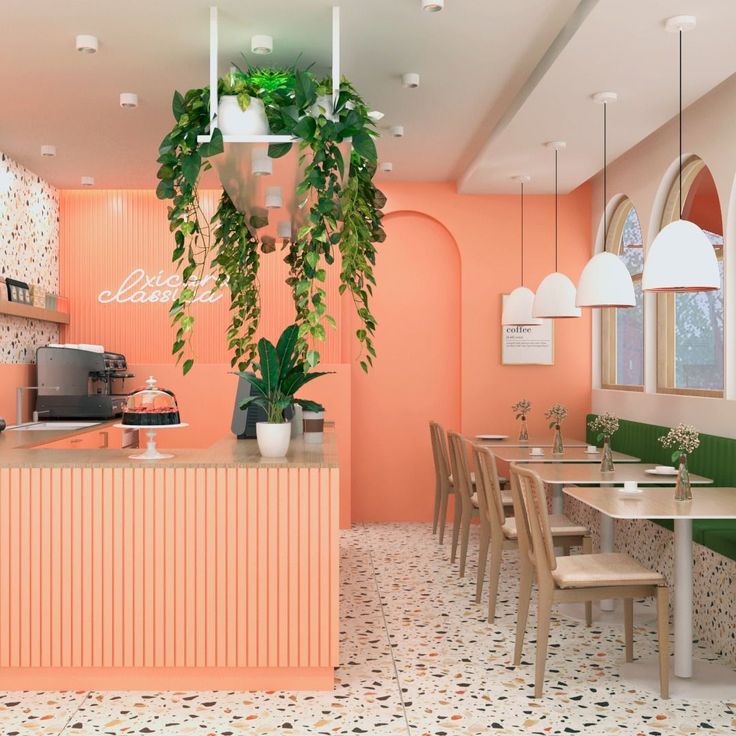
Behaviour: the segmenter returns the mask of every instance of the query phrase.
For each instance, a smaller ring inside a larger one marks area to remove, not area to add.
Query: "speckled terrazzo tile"
[[[66,691],[56,692],[35,692],[9,691],[0,693],[0,733],[4,736],[20,736],[28,734],[47,736],[53,734],[59,734],[85,697],[85,692]]]

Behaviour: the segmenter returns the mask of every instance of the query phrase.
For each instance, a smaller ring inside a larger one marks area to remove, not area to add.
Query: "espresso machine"
[[[76,347],[58,346],[47,346],[36,349],[37,389],[36,410],[43,419],[109,419],[122,415],[128,394],[125,384],[126,379],[133,378],[134,374],[129,373],[125,355]]]

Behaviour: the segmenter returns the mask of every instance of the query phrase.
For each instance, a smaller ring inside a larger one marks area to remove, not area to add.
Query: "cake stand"
[[[156,432],[163,429],[168,429],[183,428],[189,426],[188,423],[184,423],[165,425],[133,425],[120,423],[113,425],[117,428],[145,431],[148,439],[145,452],[135,455],[130,455],[130,459],[150,461],[173,458],[174,454],[160,453],[156,445]]]

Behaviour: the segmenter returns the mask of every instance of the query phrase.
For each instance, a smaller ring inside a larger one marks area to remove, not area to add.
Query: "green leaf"
[[[258,349],[260,364],[260,372],[264,385],[265,393],[270,396],[275,392],[278,386],[280,369],[278,356],[275,348],[273,344],[265,338],[261,338],[258,343]]]
[[[190,358],[184,361],[182,369],[183,375],[187,375],[188,373],[191,369],[194,363],[194,359]]]
[[[304,116],[297,124],[294,129],[294,135],[306,141],[311,141],[314,136],[316,129],[316,120],[310,116]]]
[[[198,180],[201,164],[201,159],[200,155],[196,150],[182,160],[182,173],[185,179],[190,185],[194,186]]]
[[[224,142],[221,130],[219,128],[215,128],[211,136],[211,140],[200,145],[199,150],[201,157],[208,157],[220,154],[224,151]]]
[[[355,151],[363,158],[372,163],[377,161],[377,153],[375,143],[373,139],[367,131],[361,130],[352,138],[352,144]]]
[[[298,108],[303,108],[313,103],[316,97],[316,87],[311,73],[297,69],[295,76],[295,102]]]
[[[170,181],[166,180],[161,180],[158,185],[156,189],[156,194],[158,199],[169,199],[174,197],[175,193],[174,186]]]
[[[281,158],[286,155],[290,151],[292,147],[292,143],[278,143],[274,144],[270,144],[268,150],[268,156],[273,159]]]
[[[298,325],[292,324],[285,329],[280,336],[276,347],[276,351],[280,365],[279,382],[281,383],[290,370],[291,371],[296,361],[296,347],[298,343],[299,335],[299,330]]]
[[[172,105],[172,111],[175,118],[178,122],[184,113],[186,108],[184,98],[180,92],[175,91],[173,96]]]
[[[317,412],[321,412],[325,410],[323,405],[317,402],[305,399],[299,398],[295,400],[295,403],[301,406],[304,411]]]

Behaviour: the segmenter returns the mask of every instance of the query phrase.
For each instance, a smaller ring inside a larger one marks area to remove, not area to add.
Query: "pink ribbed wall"
[[[72,343],[97,343],[117,352],[125,353],[130,363],[172,363],[171,348],[173,336],[166,303],[100,304],[97,295],[103,290],[114,290],[134,268],[143,268],[152,277],[162,270],[165,276],[176,272],[170,258],[174,243],[166,215],[168,203],[157,199],[153,190],[111,190],[89,191],[67,190],[60,193],[61,220],[60,239],[60,290],[70,298],[71,324],[63,330],[62,340]],[[260,333],[275,341],[284,327],[293,321],[293,302],[285,282],[288,272],[281,250],[261,256],[260,284],[262,315]],[[226,348],[225,333],[229,318],[227,293],[217,304],[196,304],[193,311],[196,321],[194,348],[197,361],[204,363],[229,363],[230,356]],[[338,294],[339,255],[325,285],[330,313],[339,321],[343,300]],[[320,348],[323,363],[341,363],[341,332],[328,328],[327,338]],[[221,192],[207,189],[200,193],[204,212],[213,213]]]
[[[94,682],[98,668],[116,668],[106,685],[133,689],[141,683],[131,668],[145,668],[160,687],[184,682],[191,687],[212,687],[204,668],[232,668],[242,689],[263,685],[258,674],[279,667],[286,687],[290,673],[307,675],[306,687],[322,687],[338,662],[338,470],[317,468],[75,468],[0,468],[0,653],[0,687],[21,686],[15,672],[24,671],[23,687],[33,686],[35,676],[25,668],[48,668],[38,686],[87,687],[86,671]]]

